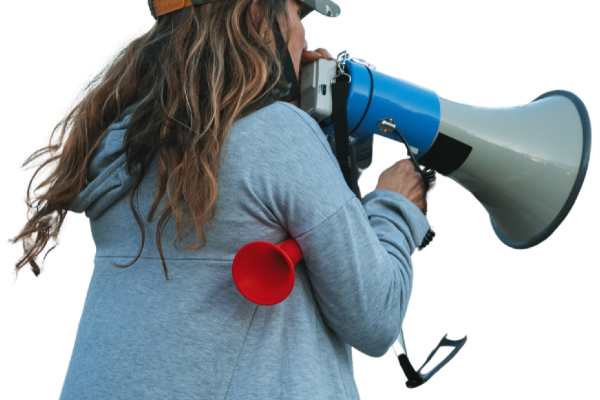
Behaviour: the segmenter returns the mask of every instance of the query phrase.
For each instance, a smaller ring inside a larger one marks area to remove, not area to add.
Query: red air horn
[[[257,304],[267,306],[279,303],[289,296],[294,286],[295,278],[294,268],[303,257],[301,249],[297,242],[292,237],[276,245],[268,242],[258,241],[247,244],[238,251],[233,261],[232,272],[235,285],[245,298]]]

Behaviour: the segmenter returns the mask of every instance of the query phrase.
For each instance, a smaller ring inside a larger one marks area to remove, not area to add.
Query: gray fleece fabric
[[[359,200],[346,184],[338,164],[323,132],[309,115],[287,103],[277,102],[236,122],[221,153],[216,214],[213,224],[205,227],[207,243],[200,251],[184,251],[184,246],[194,243],[195,231],[181,243],[171,244],[177,232],[173,220],[166,226],[162,242],[170,279],[166,281],[156,242],[156,220],[145,225],[145,244],[139,261],[124,270],[110,263],[127,264],[134,260],[141,246],[141,233],[128,204],[134,180],[125,170],[124,137],[131,115],[112,126],[95,155],[86,186],[70,207],[72,211],[87,214],[96,246],[95,264],[60,400],[183,399],[274,400],[360,399],[353,373],[351,348],[376,358],[385,354],[398,336],[411,294],[413,272],[410,257],[429,229],[427,219],[415,205],[398,193],[377,189]],[[289,298],[274,306],[259,306],[247,300],[237,289],[232,279],[231,264],[238,250],[252,241],[282,242],[292,236],[299,244],[305,257],[296,267],[296,281]],[[145,222],[157,187],[156,158],[149,156],[149,168],[136,197],[137,209]]]

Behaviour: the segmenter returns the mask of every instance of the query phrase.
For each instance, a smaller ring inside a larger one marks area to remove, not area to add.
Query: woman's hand
[[[334,60],[330,53],[324,49],[320,48],[312,52],[307,50],[303,52],[301,56],[300,67],[300,73],[305,66],[311,63],[323,58],[329,60]]]
[[[334,60],[333,59],[329,52],[324,49],[320,48],[314,51],[303,50],[300,60],[299,70],[296,71],[299,86],[301,83],[301,72],[303,68],[307,65],[320,59]],[[300,108],[300,98],[299,98],[289,103]],[[305,47],[306,50],[306,44]]]
[[[388,190],[396,192],[405,197],[412,202],[426,215],[427,211],[426,190],[424,182],[420,173],[416,171],[413,162],[407,158],[396,163],[382,173],[379,178],[376,190]]]

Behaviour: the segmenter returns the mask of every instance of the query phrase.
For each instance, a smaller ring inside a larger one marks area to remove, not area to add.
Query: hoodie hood
[[[96,149],[89,169],[84,188],[70,205],[69,210],[78,213],[85,213],[88,218],[92,219],[97,218],[109,207],[135,185],[135,176],[129,175],[126,170],[127,160],[124,145],[125,135],[134,110],[136,105],[133,105],[124,110],[121,120],[111,125]],[[154,152],[148,155],[148,162],[152,158]]]

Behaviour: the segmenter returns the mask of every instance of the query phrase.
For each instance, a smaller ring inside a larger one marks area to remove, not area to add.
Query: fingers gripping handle
[[[436,172],[431,169],[421,169],[412,151],[410,146],[400,131],[396,128],[396,124],[393,118],[379,120],[377,125],[383,136],[393,132],[398,135],[406,146],[409,154],[416,170],[420,173],[423,179],[426,189],[429,190],[432,186],[436,179]],[[432,241],[435,236],[435,232],[431,229],[429,229],[418,249],[422,250]]]

